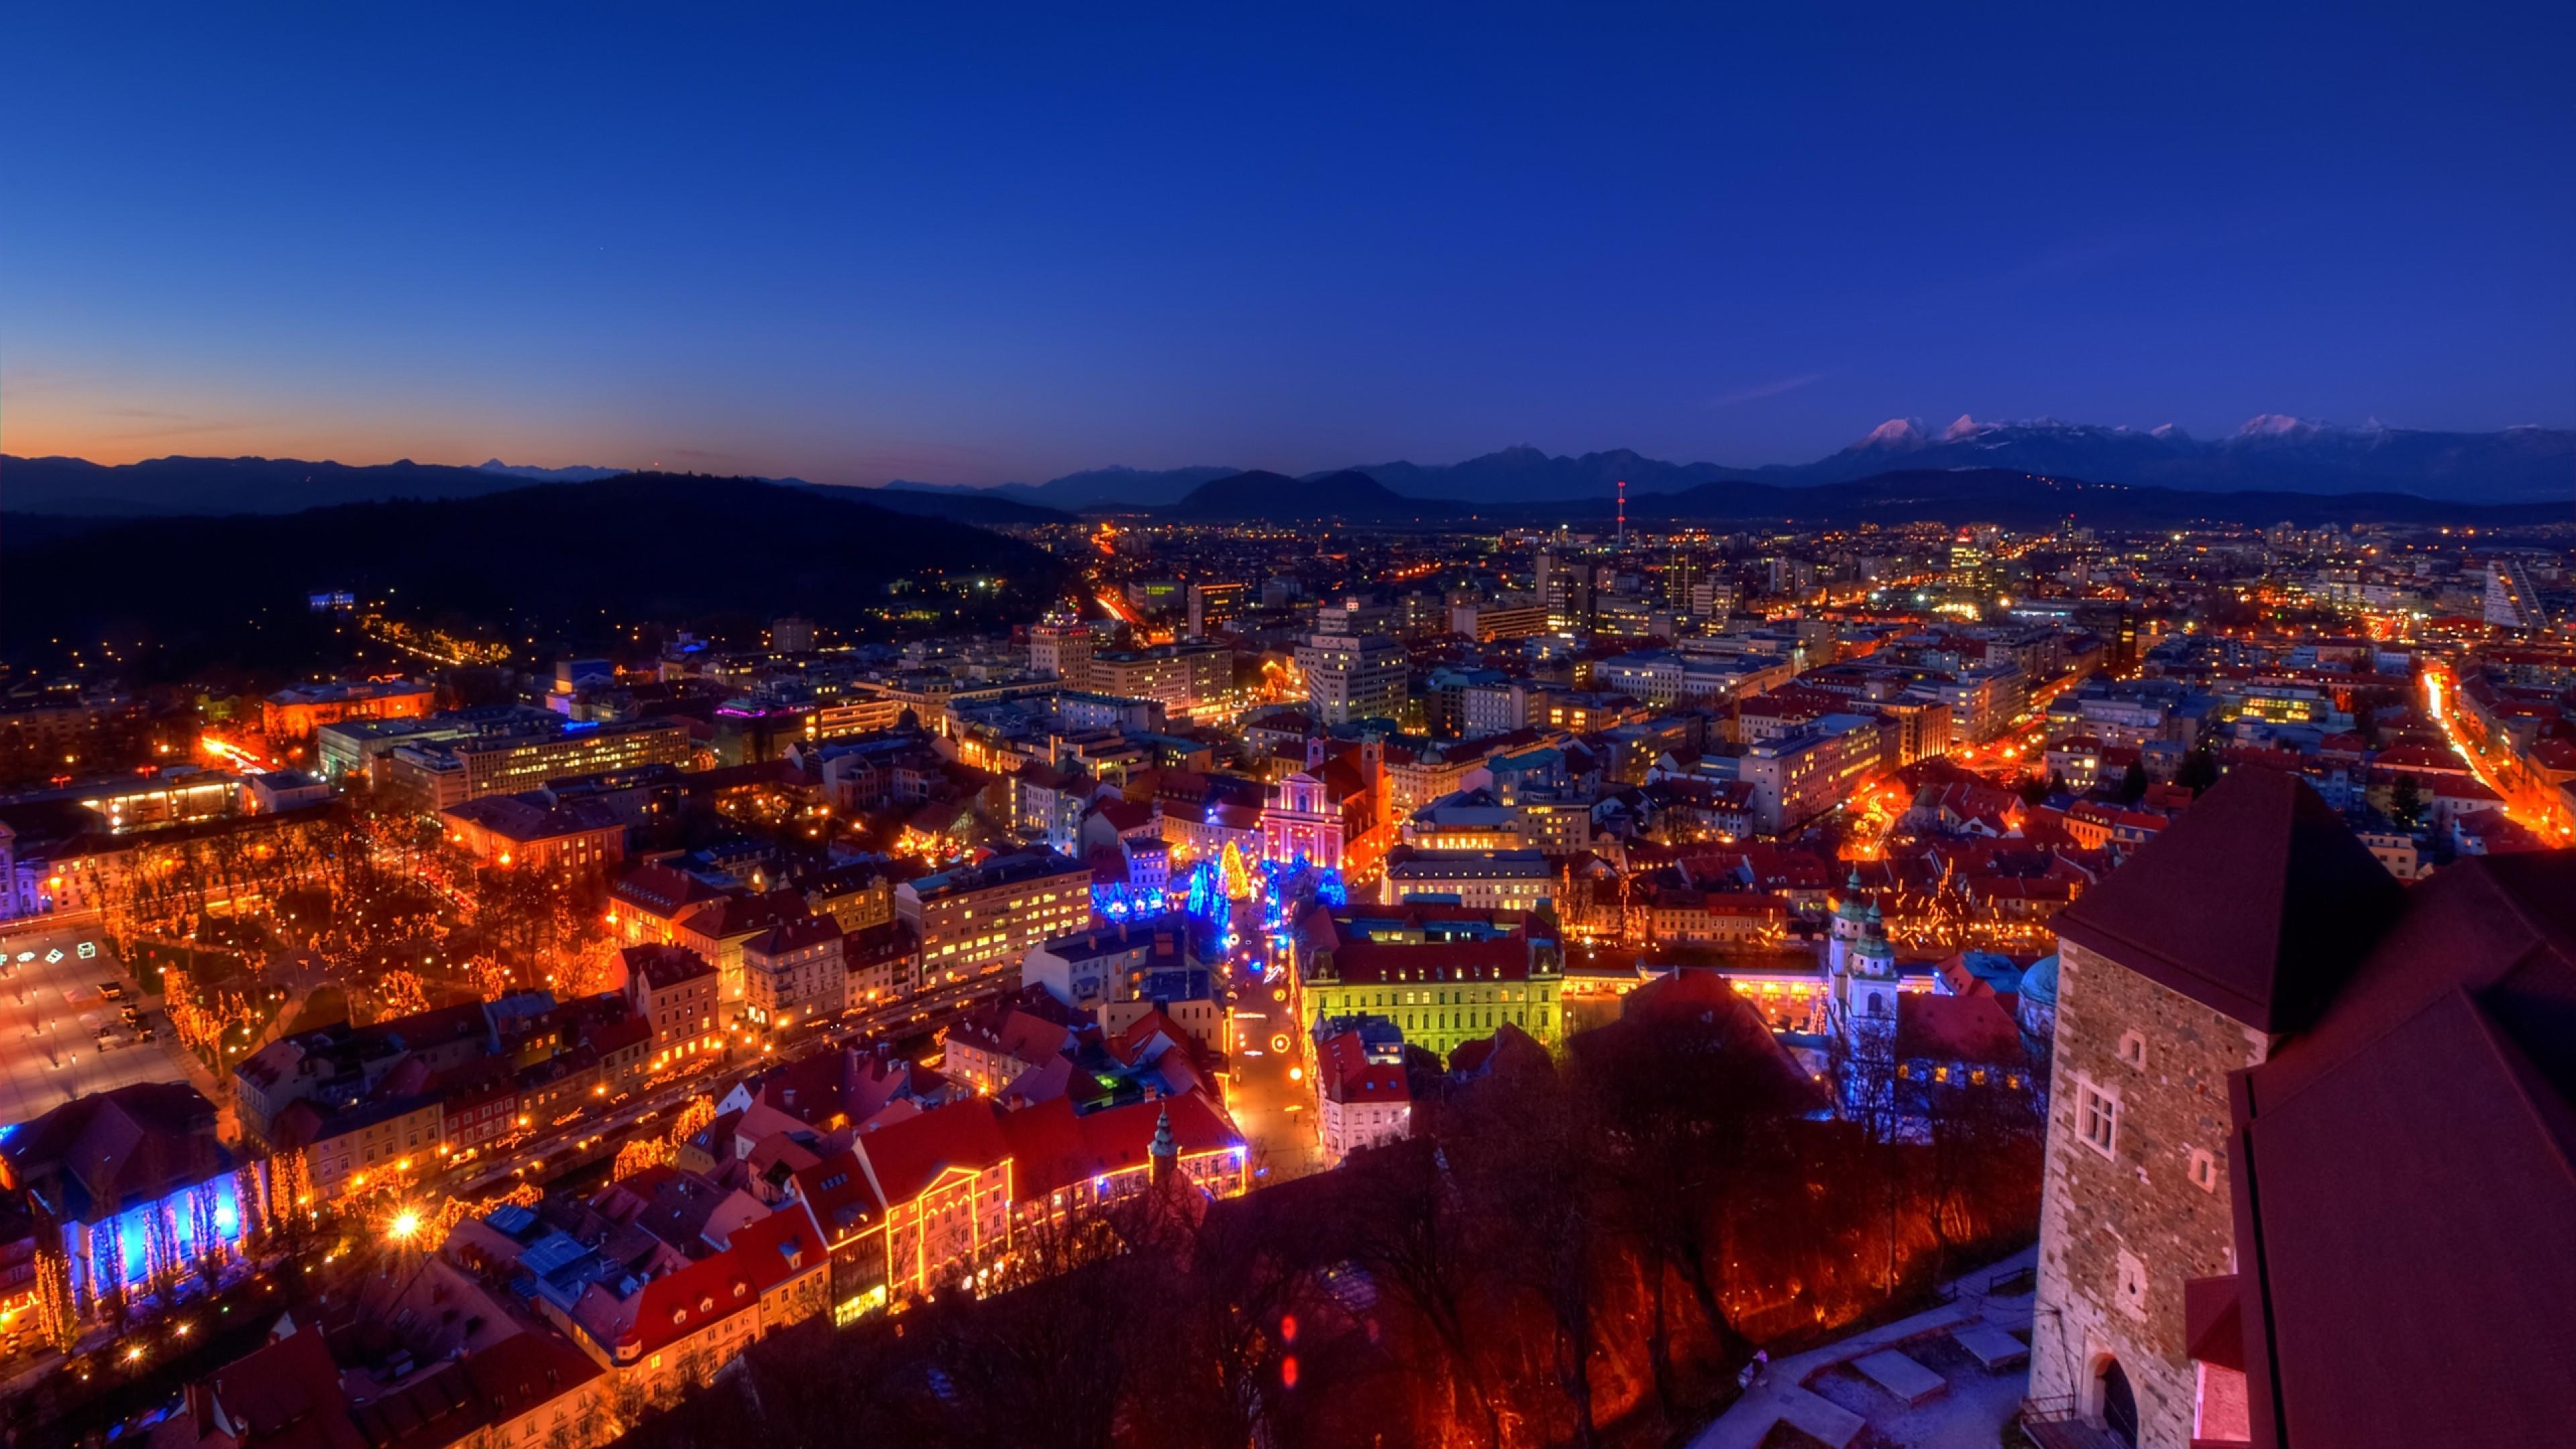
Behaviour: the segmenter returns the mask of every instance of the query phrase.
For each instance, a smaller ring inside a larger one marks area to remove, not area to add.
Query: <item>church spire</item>
[[[1178,1152],[1166,1103],[1159,1114],[1155,1132],[1149,1148],[1149,1182],[1157,1187],[1173,1179],[1177,1169]]]

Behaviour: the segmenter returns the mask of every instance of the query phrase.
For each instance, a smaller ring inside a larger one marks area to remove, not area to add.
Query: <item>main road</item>
[[[1228,1107],[1251,1147],[1256,1174],[1269,1183],[1316,1172],[1322,1165],[1317,1115],[1305,1041],[1285,950],[1275,952],[1276,964],[1264,970],[1266,952],[1256,948],[1237,970]]]

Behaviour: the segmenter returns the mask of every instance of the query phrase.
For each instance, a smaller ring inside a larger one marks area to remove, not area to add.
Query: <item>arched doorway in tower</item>
[[[2115,1358],[2105,1360],[2100,1371],[2100,1401],[2103,1426],[2108,1435],[2116,1442],[2134,1449],[2138,1442],[2138,1412],[2133,1389],[2123,1368]]]

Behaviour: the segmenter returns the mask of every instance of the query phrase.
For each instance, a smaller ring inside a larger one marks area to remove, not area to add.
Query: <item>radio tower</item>
[[[1625,481],[1620,479],[1617,483],[1617,519],[1616,546],[1623,551],[1625,546]]]

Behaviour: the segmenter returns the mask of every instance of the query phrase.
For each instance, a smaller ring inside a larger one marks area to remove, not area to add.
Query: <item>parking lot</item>
[[[146,1009],[138,989],[92,930],[17,933],[0,939],[6,960],[0,960],[0,1126],[23,1123],[74,1097],[145,1081],[177,1082],[189,1079],[166,1020],[157,1009]],[[144,1042],[122,1013],[131,1005],[158,1039]],[[101,988],[112,985],[123,995],[113,998]]]

